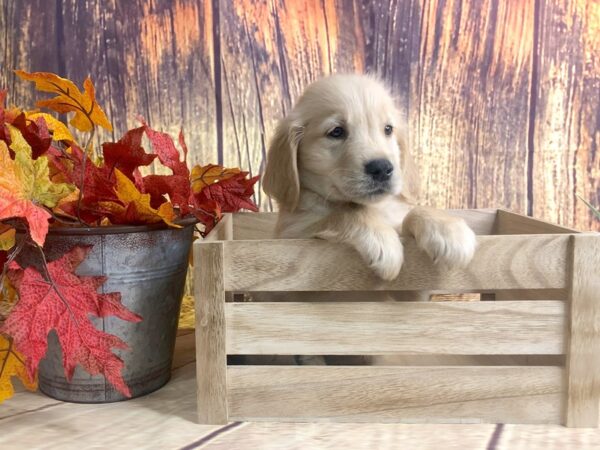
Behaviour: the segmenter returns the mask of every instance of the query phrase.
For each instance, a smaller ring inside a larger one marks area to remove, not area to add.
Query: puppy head
[[[280,122],[270,146],[263,184],[266,193],[277,200],[281,209],[293,211],[296,207],[301,187],[315,192],[330,201],[367,204],[379,201],[389,196],[402,195],[410,199],[414,198],[416,182],[407,145],[406,132],[400,120],[400,116],[387,89],[377,79],[364,75],[335,75],[316,81],[307,88],[288,116]]]

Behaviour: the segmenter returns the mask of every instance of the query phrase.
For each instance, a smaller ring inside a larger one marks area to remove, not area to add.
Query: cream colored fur
[[[334,75],[317,81],[309,86],[288,115],[279,124],[270,146],[263,184],[265,192],[276,200],[279,206],[278,232],[281,237],[296,238],[316,237],[350,245],[358,251],[368,267],[384,280],[391,280],[397,277],[404,261],[401,235],[414,238],[419,246],[438,264],[463,267],[469,263],[475,250],[475,235],[462,219],[452,217],[442,211],[415,205],[418,185],[408,146],[407,133],[389,92],[376,78],[363,75]],[[385,192],[376,192],[363,166],[373,159],[387,159],[393,164],[393,171]],[[342,140],[327,136],[334,127],[343,127],[347,134]],[[385,133],[386,124],[394,127],[391,136]]]

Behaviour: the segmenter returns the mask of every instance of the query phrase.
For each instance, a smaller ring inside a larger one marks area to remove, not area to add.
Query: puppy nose
[[[365,164],[364,168],[366,174],[370,175],[375,181],[386,181],[390,179],[394,169],[393,165],[389,160],[385,159],[375,159],[377,160],[372,160]]]

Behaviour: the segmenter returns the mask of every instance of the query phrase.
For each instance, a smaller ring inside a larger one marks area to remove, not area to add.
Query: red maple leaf
[[[189,205],[190,189],[190,183],[189,178],[183,176],[173,175],[155,175],[151,174],[142,178],[144,192],[150,194],[152,199],[151,203],[153,207],[158,208],[165,200],[164,195],[168,194],[171,202],[175,207],[179,208],[180,214],[184,216],[189,213],[190,209]]]
[[[39,117],[34,120],[27,119],[25,113],[21,113],[13,120],[12,125],[20,131],[27,143],[31,146],[32,152],[32,158],[35,159],[44,154],[50,147],[52,140],[52,136],[49,131],[47,124],[43,117]]]
[[[65,374],[70,381],[77,363],[92,375],[101,374],[117,389],[125,395],[130,396],[130,392],[121,375],[124,364],[122,360],[112,353],[111,348],[126,349],[126,344],[119,338],[97,329],[90,320],[89,316],[105,317],[111,315],[132,322],[139,322],[141,318],[127,309],[121,304],[120,293],[98,294],[97,290],[105,281],[106,277],[79,276],[74,273],[76,268],[85,258],[92,247],[75,247],[60,258],[47,264],[48,277],[44,276],[34,267],[21,268],[16,262],[10,263],[8,273],[11,283],[18,291],[19,299],[0,331],[12,337],[17,350],[25,356],[27,368],[30,376],[34,374],[47,349],[47,335],[52,330],[56,330],[62,349]]]
[[[195,205],[195,209],[192,210],[192,214],[205,226],[204,230],[201,232],[202,236],[207,236],[210,232],[216,225],[222,217],[222,211],[220,205],[216,201],[208,199],[204,201],[204,203]]]
[[[180,132],[179,140],[184,151],[184,157],[183,161],[180,161],[180,155],[170,135],[151,129],[142,118],[139,119],[143,122],[143,127],[152,145],[154,151],[163,165],[171,169],[174,175],[184,176],[189,179],[189,170],[186,163],[187,151],[187,147],[183,138],[182,132]]]
[[[80,188],[83,180],[83,194],[80,206],[78,200],[61,204],[61,211],[72,217],[79,217],[88,224],[92,224],[105,216],[98,206],[98,202],[113,201],[118,200],[115,190],[116,184],[116,178],[112,176],[110,168],[105,165],[97,166],[87,157],[84,171],[83,152],[78,146],[72,145],[68,152],[62,152],[52,147],[47,152],[48,158],[53,167],[53,172],[63,174],[67,181]],[[85,171],[85,177],[81,176]]]
[[[104,164],[108,169],[110,174],[114,173],[114,168],[118,169],[130,179],[133,181],[139,177],[139,166],[149,166],[158,155],[146,153],[141,145],[141,143],[145,128],[140,127],[135,129],[129,130],[117,143],[106,143],[102,144],[104,160]]]
[[[260,176],[256,176],[250,179],[246,178],[248,172],[241,172],[228,178],[204,187],[200,192],[193,194],[194,201],[194,205],[197,206],[204,204],[207,200],[213,200],[219,204],[222,212],[236,212],[242,209],[254,211],[258,211],[258,208],[251,198],[254,193],[254,185],[258,180]]]
[[[175,145],[172,138],[168,134],[159,132],[154,130],[147,125],[143,119],[139,119],[142,121],[144,130],[152,145],[153,150],[162,164],[172,170],[173,175],[149,175],[143,178],[143,190],[151,195],[152,202],[152,206],[156,207],[165,201],[165,195],[168,195],[170,200],[175,207],[179,208],[180,213],[183,217],[190,212],[189,201],[191,193],[190,178],[190,173],[186,162],[188,150],[184,139],[183,132],[180,130],[179,139],[179,143],[183,151],[183,161],[180,160],[180,154]]]

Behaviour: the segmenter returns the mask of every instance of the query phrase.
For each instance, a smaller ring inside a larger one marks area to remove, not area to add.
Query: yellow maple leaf
[[[181,227],[173,222],[176,216],[174,209],[170,202],[165,202],[157,209],[152,208],[150,194],[144,194],[140,192],[132,181],[118,169],[115,169],[116,185],[115,191],[119,200],[122,204],[114,202],[99,202],[99,205],[108,212],[116,216],[128,217],[126,221],[134,220],[134,222],[151,223],[155,223],[163,221],[170,226],[178,228]]]
[[[240,169],[234,168],[226,168],[219,165],[209,164],[205,166],[196,165],[192,168],[190,177],[191,179],[192,189],[194,193],[198,193],[207,186],[214,183],[231,177],[236,174],[240,173]]]
[[[94,124],[101,126],[112,132],[112,126],[101,107],[97,103],[95,97],[95,90],[92,81],[88,77],[84,82],[84,92],[82,93],[79,89],[72,81],[58,76],[52,73],[42,72],[29,73],[21,70],[14,71],[20,78],[35,82],[36,88],[40,91],[58,94],[54,98],[38,101],[37,106],[42,107],[46,107],[60,113],[76,112],[70,122],[73,126],[81,131],[88,131],[92,130]]]
[[[52,140],[59,141],[63,140],[65,141],[76,142],[75,138],[71,134],[67,126],[53,116],[47,113],[35,112],[27,112],[25,114],[27,119],[34,120],[40,117],[44,119],[47,125],[49,130],[53,132]]]
[[[76,187],[67,183],[53,183],[50,179],[48,161],[47,157],[42,156],[33,161],[31,148],[19,130],[11,125],[6,124],[9,130],[12,143],[10,147],[15,153],[15,157],[14,172],[16,176],[16,181],[20,186],[23,197],[51,208],[55,207],[59,200],[71,193]]]
[[[15,244],[15,240],[16,230],[9,225],[0,223],[0,251],[7,251],[11,249]]]
[[[0,141],[0,200],[0,220],[11,218],[22,218],[27,221],[32,239],[39,245],[43,245],[48,229],[48,221],[51,216],[47,210],[40,206],[54,207],[60,199],[68,195],[74,189],[71,185],[64,183],[52,183],[49,178],[48,159],[44,156],[32,160],[31,149],[19,131],[7,123],[11,138],[11,148],[15,154],[14,161],[11,157],[5,142]]]
[[[13,396],[14,390],[11,378],[18,377],[21,381],[25,388],[32,391],[37,389],[37,379],[31,380],[27,373],[23,358],[19,353],[14,350],[11,340],[0,334],[0,403]]]

